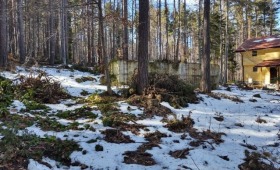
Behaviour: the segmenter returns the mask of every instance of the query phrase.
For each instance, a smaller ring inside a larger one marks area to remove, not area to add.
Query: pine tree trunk
[[[269,4],[270,8],[269,15],[270,20],[269,33],[270,36],[273,35],[273,27],[274,21],[273,23],[274,19],[274,15],[272,14],[274,14],[273,10],[274,12],[273,3],[274,2],[270,2],[270,6]],[[278,2],[279,4],[279,1]]]
[[[145,88],[147,87],[148,83],[148,44],[149,28],[148,24],[149,14],[149,0],[143,0],[139,1],[139,18],[138,35],[139,39],[138,52],[138,81],[137,92],[138,94],[142,94]]]
[[[91,32],[92,30],[91,35],[91,47],[92,61],[92,65],[95,65],[96,63],[96,55],[95,48],[96,50],[95,45],[95,26],[93,21],[91,21]],[[94,13],[95,15],[94,11],[94,7],[92,4],[91,8],[91,12],[93,16],[95,16]]]
[[[25,47],[24,35],[23,16],[23,12],[22,8],[23,2],[22,0],[17,0],[17,7],[18,11],[17,9],[18,25],[17,24],[18,28],[18,31],[19,35],[18,35],[19,51],[20,62],[22,65],[25,61],[25,54],[26,56]]]
[[[168,36],[169,29],[168,31],[169,27],[169,20],[168,11],[167,0],[165,0],[165,10],[166,24],[166,47],[165,45],[166,49],[166,55],[165,59],[168,60],[169,58],[169,34]]]
[[[63,63],[63,65],[66,65],[67,63],[67,50],[68,52],[67,47],[68,49],[67,43],[68,45],[67,40],[67,12],[66,10],[67,0],[62,0],[61,3],[61,19],[60,17],[61,21],[61,56]]]
[[[199,4],[198,17],[198,48],[197,46],[198,50],[198,60],[201,61],[202,53],[201,55],[202,40],[202,29],[201,29],[202,27],[201,22],[202,24],[201,20],[201,16],[202,4],[202,0],[199,0]]]
[[[259,18],[258,14],[257,7],[255,7],[255,25],[258,21],[258,16]],[[259,37],[258,36],[258,27],[256,24],[255,29],[255,38]]]
[[[124,11],[123,9],[124,25],[124,35],[123,39],[124,37],[123,48],[123,58],[126,62],[128,59],[128,11],[127,6],[128,8],[127,0],[123,0],[123,7]]]
[[[175,56],[176,60],[179,60],[179,48],[180,44],[181,30],[181,21],[180,14],[181,16],[180,12],[181,14],[180,5],[181,7],[180,2],[179,0],[178,2],[178,15],[179,13],[178,20],[179,25],[178,28],[177,42],[176,49],[176,55]]]
[[[98,6],[99,22],[99,31],[101,42],[101,53],[103,60],[103,64],[105,68],[104,67],[106,83],[107,87],[107,91],[109,95],[112,95],[111,83],[110,78],[109,68],[108,61],[108,57],[106,53],[106,47],[104,33],[103,22],[102,5],[102,0],[98,0]]]
[[[50,38],[50,50],[49,63],[50,65],[54,65],[55,59],[55,44],[56,46],[55,38],[55,34],[54,29],[55,25],[54,22],[53,7],[53,0],[49,0],[50,16],[49,15],[50,20],[49,27],[50,27],[50,31],[49,31],[50,33],[48,38]]]
[[[223,15],[222,4],[222,0],[219,0],[219,4],[220,18],[219,28],[220,36],[220,44],[219,48],[220,62],[220,76],[219,81],[222,85],[223,81],[223,63],[224,65],[223,56],[223,51],[222,49],[223,45],[222,41],[223,42],[222,26],[222,19]]]
[[[203,56],[201,62],[201,69],[202,73],[201,88],[202,92],[208,93],[211,92],[210,66],[210,0],[204,0],[204,23],[203,36],[204,40]]]
[[[184,26],[184,35],[183,33],[184,45],[183,60],[186,61],[188,60],[186,60],[188,56],[187,55],[187,50],[188,46],[187,39],[188,30],[187,25],[187,13],[186,4],[186,0],[184,0],[184,6],[183,4],[184,8],[184,24],[183,22]]]
[[[87,16],[86,20],[87,24],[87,65],[90,66],[92,65],[92,52],[91,47],[92,49],[92,44],[91,40],[92,42],[91,33],[92,32],[91,29],[92,29],[91,26],[91,17],[89,17],[90,15],[89,16],[90,10],[90,6],[88,5],[86,7],[86,12]],[[91,2],[88,0],[87,1],[88,4]]]
[[[134,37],[133,39],[134,35],[134,25],[132,25],[131,28],[132,32],[131,30],[132,34],[131,32],[132,36],[130,37],[132,37],[131,46],[131,57],[133,61],[134,59],[134,55],[135,57],[134,52]],[[137,3],[135,1],[137,0],[133,0],[131,8],[132,10],[132,23],[134,23],[134,5],[135,7],[134,3]]]
[[[228,13],[229,4],[228,0],[226,0],[226,31],[225,35],[226,33],[225,38],[225,56],[224,71],[224,80],[223,84],[227,83],[228,77],[227,79],[228,75],[228,54],[229,42],[228,27],[228,22],[229,18]]]
[[[177,61],[176,54],[176,1],[174,0],[173,3],[173,19],[174,17],[173,22],[173,47],[172,51],[173,50],[172,52],[173,56],[173,60],[176,61]]]
[[[162,60],[162,33],[161,20],[161,16],[162,18],[161,13],[161,0],[159,0],[159,59]]]
[[[0,0],[0,67],[4,67],[7,66],[7,54],[8,56],[7,49],[8,49],[7,46],[8,45],[7,42],[7,7],[6,0]]]

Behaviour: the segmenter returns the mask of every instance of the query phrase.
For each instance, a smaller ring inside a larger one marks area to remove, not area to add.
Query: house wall
[[[243,57],[244,75],[244,81],[247,83],[250,77],[256,84],[265,85],[270,84],[270,68],[268,67],[259,67],[257,70],[257,72],[253,72],[253,67],[257,64],[263,61],[263,60],[267,60],[280,59],[280,48],[270,48],[268,49],[256,50],[257,52],[257,56],[252,56],[252,51],[241,52],[241,53]]]
[[[168,74],[173,75],[177,75],[178,77],[186,82],[198,87],[201,80],[201,71],[200,64],[196,63],[171,63],[156,61],[152,62],[150,62],[148,67],[149,71],[149,73]],[[137,61],[128,61],[126,64],[126,61],[120,60],[114,60],[116,61],[111,61],[110,66],[110,73],[115,75],[117,79],[119,84],[126,84],[130,81],[132,76],[137,73],[137,69],[138,65]],[[212,86],[217,86],[218,84],[219,77],[220,71],[219,66],[214,64],[211,64],[211,72],[210,70],[211,80]]]

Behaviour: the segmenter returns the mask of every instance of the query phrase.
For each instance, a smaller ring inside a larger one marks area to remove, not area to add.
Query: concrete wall
[[[201,73],[200,64],[194,63],[171,63],[155,61],[156,62],[150,62],[149,65],[149,72],[152,73],[165,74],[176,75],[183,80],[197,87],[198,87],[201,79]],[[137,73],[137,69],[138,65],[137,61],[127,61],[126,65],[126,61],[120,60],[115,61],[111,62],[110,67],[110,72],[115,75],[117,79],[120,84],[126,84],[126,82],[129,82],[131,78],[134,73]],[[213,65],[212,63],[211,68],[211,82],[214,86],[218,84],[219,76],[219,66],[217,65]]]

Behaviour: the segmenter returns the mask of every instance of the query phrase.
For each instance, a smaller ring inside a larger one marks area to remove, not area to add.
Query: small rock
[[[254,94],[253,97],[260,98],[261,98],[260,94]]]
[[[214,117],[215,120],[219,121],[223,121],[224,119],[224,117],[222,116],[217,116],[219,117]]]
[[[180,143],[180,141],[178,140],[173,140],[174,143]]]
[[[249,99],[250,102],[257,102],[257,100],[255,99]]]
[[[229,161],[229,160],[228,156],[223,156],[217,155],[222,159],[228,161]]]
[[[102,151],[104,150],[103,146],[99,144],[98,143],[95,147],[95,149],[97,152]]]

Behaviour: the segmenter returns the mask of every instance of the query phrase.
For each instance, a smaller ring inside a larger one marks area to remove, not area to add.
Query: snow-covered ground
[[[198,94],[202,99],[199,104],[189,104],[187,108],[176,109],[165,102],[160,103],[170,109],[178,118],[190,116],[195,122],[194,127],[200,131],[206,130],[227,134],[222,136],[223,142],[219,144],[211,144],[205,143],[197,147],[190,146],[190,141],[194,140],[186,133],[187,137],[183,139],[181,137],[183,133],[175,133],[170,131],[165,127],[166,123],[161,122],[162,118],[157,116],[137,121],[137,123],[147,126],[150,131],[140,131],[140,134],[136,135],[130,132],[124,132],[124,134],[129,136],[136,143],[123,143],[119,144],[106,142],[101,132],[109,127],[104,127],[100,118],[101,114],[100,111],[94,111],[99,117],[92,121],[83,119],[77,120],[81,124],[86,123],[96,129],[95,132],[88,130],[71,130],[63,132],[43,131],[39,127],[34,125],[27,128],[28,132],[43,137],[46,135],[51,135],[64,140],[69,139],[76,141],[82,149],[87,151],[85,155],[82,151],[76,151],[71,154],[72,162],[79,162],[87,166],[87,169],[119,169],[123,170],[140,169],[150,169],[154,170],[169,169],[198,169],[202,170],[225,169],[238,169],[238,165],[244,162],[245,155],[244,153],[245,149],[250,150],[243,145],[249,145],[256,146],[258,152],[267,152],[271,154],[267,162],[272,161],[277,168],[280,168],[280,94],[276,92],[271,92],[260,90],[245,91],[232,86],[230,92],[223,88],[211,92],[236,97],[237,97],[245,102],[235,102],[231,100],[223,98],[219,100],[204,94]],[[91,93],[103,91],[107,88],[99,84],[100,75],[96,76],[91,74],[77,71],[70,71],[66,69],[60,69],[43,67],[39,69],[44,71],[56,80],[73,96],[79,96],[83,89]],[[147,166],[132,164],[124,164],[124,151],[135,151],[145,140],[144,135],[156,131],[167,134],[168,137],[163,137],[159,146],[147,151],[155,161],[157,165]],[[138,115],[142,113],[144,109],[129,105],[125,101],[116,103],[122,112]],[[83,106],[80,104],[69,107],[66,104],[72,101],[65,101],[59,104],[49,104],[48,106],[55,112],[58,110],[70,110]],[[188,155],[183,159],[171,157],[169,152],[186,148],[191,148]],[[18,74],[28,76],[30,71],[18,67],[19,72],[15,74],[6,71],[0,74],[11,79],[15,79],[19,76]],[[54,169],[82,169],[78,166],[71,166],[69,167],[57,166],[59,163],[48,158],[43,158],[42,162],[47,162]],[[34,160],[30,159],[28,167],[29,170],[49,170],[50,168]],[[82,83],[75,82],[75,79],[84,76],[92,76],[97,81],[89,81]],[[14,101],[13,114],[16,114],[24,105],[19,101]],[[102,145],[105,151],[98,152],[94,149],[97,144]],[[67,120],[61,119],[57,121],[63,124],[67,124]],[[259,123],[255,121],[258,119],[266,120],[266,123]],[[223,117],[224,121],[218,121],[213,117]],[[87,143],[92,139],[96,139],[97,143]],[[261,98],[252,96],[259,93]],[[228,160],[220,159],[227,156]]]

